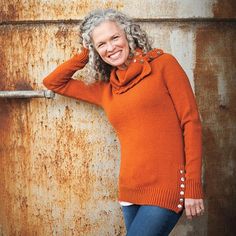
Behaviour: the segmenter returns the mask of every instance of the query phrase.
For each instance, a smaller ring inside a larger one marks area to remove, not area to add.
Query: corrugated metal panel
[[[25,1],[13,0],[11,1],[1,1],[0,5],[1,13],[1,20],[6,21],[49,20],[72,19],[82,19],[88,12],[97,8],[114,8],[122,11],[133,17],[138,18],[183,18],[202,17],[206,18],[215,16],[218,17],[235,18],[235,0],[203,0],[199,1],[187,0],[150,0],[144,1],[116,0],[110,1],[112,0],[82,0],[78,1],[56,0],[33,0]]]
[[[187,223],[184,215],[172,235],[222,235],[224,231],[230,234],[234,231],[229,227],[225,230],[223,222],[231,222],[235,213],[231,212],[236,207],[231,200],[235,194],[234,187],[225,187],[228,183],[232,183],[235,164],[235,98],[235,35],[235,1],[229,0],[225,2],[213,0],[195,1],[191,0],[181,1],[74,1],[1,1],[0,6],[2,10],[0,18],[3,22],[0,26],[0,90],[30,90],[43,89],[42,79],[59,64],[73,55],[78,49],[78,21],[90,10],[103,6],[116,8],[136,18],[152,37],[154,45],[176,56],[187,73],[197,98],[204,125],[204,183],[209,211],[205,216]],[[119,205],[116,201],[117,189],[117,177],[119,169],[119,145],[115,134],[101,109],[93,105],[84,102],[58,96],[54,100],[42,99],[0,99],[0,235],[125,235],[124,226]],[[223,18],[231,18],[231,22],[202,22],[201,17],[210,19]],[[220,175],[221,182],[215,178],[216,174]],[[85,71],[78,76],[87,76]],[[222,208],[226,211],[223,219]],[[166,22],[165,18],[174,18]],[[69,19],[76,19],[71,23]]]

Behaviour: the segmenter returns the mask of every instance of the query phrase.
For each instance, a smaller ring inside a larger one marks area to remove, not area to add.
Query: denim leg
[[[183,212],[183,211],[177,214],[177,213],[168,209],[159,207],[157,206],[150,206],[144,205],[139,208],[137,213],[130,226],[127,232],[127,236],[165,236],[169,235],[169,234],[177,223]]]
[[[126,206],[122,206],[122,209],[125,223],[126,229],[127,233],[129,229],[129,228],[135,217],[137,213],[140,206],[138,205],[133,204],[133,205]]]

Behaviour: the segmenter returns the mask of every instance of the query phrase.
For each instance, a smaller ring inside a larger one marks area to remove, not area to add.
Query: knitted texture
[[[175,58],[159,49],[155,49],[144,55],[139,49],[126,70],[120,70],[116,68],[112,70],[109,82],[98,81],[87,86],[84,82],[72,78],[73,74],[84,67],[88,59],[88,52],[85,48],[83,51],[61,65],[45,78],[43,82],[47,88],[60,94],[93,103],[103,108],[119,139],[121,148],[121,159],[119,179],[119,201],[131,202],[136,204],[157,205],[178,212],[184,208],[184,198],[193,198],[198,199],[203,198],[201,179],[202,145],[202,129],[198,111],[195,100],[188,78],[180,65]]]

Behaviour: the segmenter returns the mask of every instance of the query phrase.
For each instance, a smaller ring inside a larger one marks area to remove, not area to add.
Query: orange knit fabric
[[[88,52],[86,49],[61,65],[45,78],[43,82],[47,88],[60,94],[93,103],[102,107],[115,130],[119,139],[121,147],[121,160],[119,180],[119,201],[125,201],[137,204],[156,205],[178,212],[184,208],[184,198],[203,198],[201,181],[202,129],[194,96],[187,76],[175,58],[159,49],[155,49],[144,55],[139,50],[126,70],[121,70],[114,68],[111,73],[110,82],[98,81],[88,85],[81,81],[72,79],[73,74],[84,67],[88,60]]]

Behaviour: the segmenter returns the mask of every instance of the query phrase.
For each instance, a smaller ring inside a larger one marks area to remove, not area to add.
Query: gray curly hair
[[[105,21],[112,21],[118,24],[124,31],[129,45],[130,51],[130,56],[134,55],[135,49],[138,48],[142,49],[144,53],[145,53],[152,49],[150,42],[145,31],[141,29],[139,25],[133,22],[133,20],[124,14],[118,11],[111,9],[102,9],[100,10],[96,10],[90,13],[85,17],[80,26],[80,32],[81,42],[83,42],[89,50],[89,61],[88,63],[90,76],[96,79],[96,80],[101,79],[99,80],[109,81],[110,74],[112,66],[106,63],[102,60],[94,47],[92,39],[91,34],[94,28],[100,24]]]

